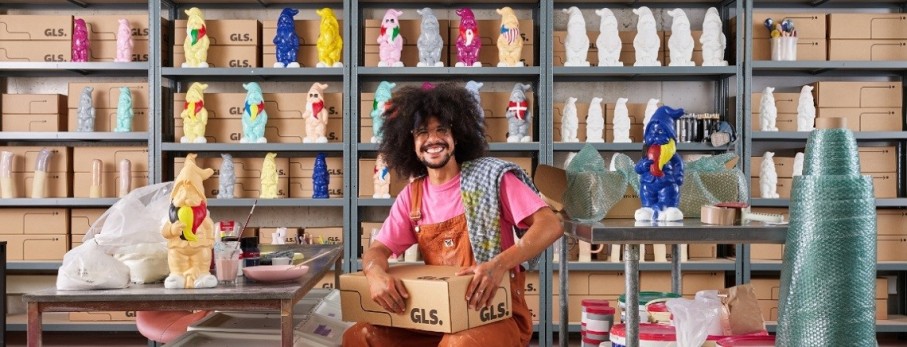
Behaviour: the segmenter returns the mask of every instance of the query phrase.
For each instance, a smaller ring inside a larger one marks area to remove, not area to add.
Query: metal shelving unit
[[[13,198],[11,199],[0,199],[0,207],[109,207],[119,199],[117,198],[45,198],[41,199],[23,198]]]
[[[214,143],[192,144],[174,143],[166,142],[161,144],[161,151],[168,152],[339,152],[344,150],[344,143],[339,143],[313,144],[289,143],[238,144],[234,143]]]
[[[733,144],[725,146],[716,147],[706,143],[677,143],[677,150],[681,151],[700,152],[723,152],[735,150]],[[601,151],[636,152],[642,151],[643,143],[591,143],[596,150]],[[586,143],[566,143],[558,142],[552,144],[554,151],[579,151],[588,144]]]
[[[682,268],[686,271],[735,271],[735,259],[719,259],[707,261],[697,261],[681,262]],[[609,262],[596,261],[592,262],[568,262],[567,267],[568,271],[615,271],[620,272],[625,270],[625,266],[623,262]],[[671,271],[671,262],[639,262],[639,271]]]
[[[343,198],[316,199],[294,198],[268,199],[237,198],[233,199],[218,199],[212,198],[208,200],[208,206],[215,207],[251,207],[254,201],[258,199],[258,205],[262,207],[343,207],[345,202]]]
[[[93,141],[116,142],[147,142],[150,134],[146,132],[127,132],[123,133],[113,132],[0,132],[0,141],[34,141],[38,142],[47,141]]]

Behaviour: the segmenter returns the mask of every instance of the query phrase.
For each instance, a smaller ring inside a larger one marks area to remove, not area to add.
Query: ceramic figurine
[[[92,159],[91,179],[89,189],[89,198],[101,198],[101,190],[103,165],[103,161],[99,159]]]
[[[499,58],[498,67],[523,67],[524,63],[521,60],[523,44],[523,39],[520,33],[519,22],[511,7],[504,7],[495,11],[501,16],[500,34],[497,40],[497,45],[499,53]]]
[[[327,143],[326,130],[329,120],[328,113],[324,103],[323,92],[329,85],[316,83],[311,86],[307,96],[305,112],[303,114],[306,126],[306,135],[303,139],[303,143]]]
[[[127,19],[122,18],[118,20],[119,25],[116,37],[117,53],[114,62],[131,62],[133,57],[132,56],[134,45],[131,28]]]
[[[390,198],[389,190],[390,180],[390,171],[384,159],[383,155],[379,154],[376,159],[373,175],[373,179],[374,191],[373,198]]]
[[[222,161],[218,177],[219,181],[217,199],[230,199],[234,198],[234,186],[236,182],[235,169],[232,155],[225,153],[221,155]]]
[[[618,23],[616,18],[611,10],[607,8],[603,8],[594,12],[601,17],[600,22],[600,33],[596,41],[596,45],[598,49],[598,66],[623,66],[624,64],[620,60],[620,54],[622,47],[622,43],[618,31]]]
[[[484,83],[471,80],[466,83],[465,87],[470,94],[474,97],[475,101],[481,120],[484,120],[484,110],[481,104],[481,98],[480,94],[479,89],[483,87]],[[484,127],[484,123],[478,125]]]
[[[773,91],[776,89],[772,87],[765,87],[761,96],[759,113],[760,115],[760,131],[776,131],[780,130],[776,127],[777,111]]]
[[[634,39],[633,44],[635,52],[635,61],[634,66],[662,66],[658,56],[658,52],[660,48],[661,42],[656,29],[656,22],[650,8],[643,6],[633,10],[633,13],[638,15],[637,28],[637,33]]]
[[[580,142],[577,138],[578,122],[577,112],[575,103],[578,98],[572,97],[568,97],[567,101],[564,106],[561,123],[561,142]]]
[[[398,17],[404,13],[394,9],[388,9],[385,14],[381,26],[377,42],[380,46],[379,51],[379,58],[378,67],[402,67],[405,65],[400,60],[401,54],[403,47],[403,39],[400,32],[399,21]]]
[[[694,41],[692,37],[690,22],[685,13],[681,8],[665,12],[672,17],[671,37],[668,41],[668,46],[670,53],[670,61],[669,66],[696,66],[692,59],[692,55],[694,47]]]
[[[93,91],[93,87],[87,86],[83,88],[80,98],[80,102],[77,111],[77,132],[91,132],[95,131],[95,109],[93,105],[93,99],[92,95]]]
[[[134,116],[133,111],[131,90],[127,87],[120,87],[119,100],[118,99],[116,126],[114,130],[116,132],[131,132],[133,127],[133,118]]]
[[[532,85],[516,83],[513,88],[509,101],[505,116],[509,124],[507,142],[531,142],[531,137],[528,132],[532,121],[532,114],[529,108],[529,104],[525,94],[531,87]]]
[[[702,66],[727,66],[728,62],[724,59],[725,51],[727,43],[726,38],[722,30],[723,26],[720,16],[716,8],[712,7],[707,10],[703,23],[703,29],[700,41],[702,48],[703,63]]]
[[[419,52],[419,61],[417,64],[418,67],[443,67],[444,63],[440,60],[441,50],[444,44],[439,29],[439,23],[437,18],[429,7],[421,9],[416,12],[422,16],[421,29],[421,33],[418,39],[417,44]]]
[[[646,109],[645,109],[644,113],[643,126],[643,130],[645,127],[651,119],[655,112],[659,108],[658,104],[661,100],[654,98],[650,98],[647,103]]]
[[[564,66],[579,66],[584,67],[591,66],[587,59],[590,42],[586,30],[586,24],[581,11],[577,7],[573,6],[562,11],[568,15],[568,19],[567,32],[565,41],[566,59]]]
[[[117,192],[117,196],[121,198],[125,196],[130,192],[131,188],[132,175],[131,162],[129,159],[122,159],[118,166],[119,172]]]
[[[321,17],[320,29],[320,33],[316,43],[319,59],[315,67],[344,67],[341,58],[343,41],[338,22],[331,8],[325,7],[315,12]]]
[[[274,245],[281,245],[286,244],[286,239],[287,233],[288,231],[286,227],[279,227],[274,230],[276,231],[272,233],[272,237],[271,244]]]
[[[313,194],[312,198],[317,199],[325,199],[329,198],[329,193],[328,188],[330,179],[328,169],[326,163],[326,155],[323,153],[318,153],[315,159],[314,164],[312,177],[313,181]]]
[[[372,129],[373,135],[371,139],[371,143],[379,143],[383,137],[383,131],[382,131],[384,120],[382,116],[389,100],[392,98],[392,90],[397,84],[385,81],[381,81],[375,92],[374,100],[372,110],[370,115],[372,119]]]
[[[470,8],[461,8],[456,10],[456,14],[460,17],[459,31],[456,43],[457,51],[457,60],[456,67],[481,67],[482,65],[479,60],[479,53],[481,46],[481,40],[479,37],[479,32],[476,20],[473,13]]]
[[[208,118],[208,113],[204,103],[204,91],[209,85],[195,82],[189,88],[185,96],[184,109],[180,115],[183,121],[183,130],[184,134],[179,141],[182,143],[207,143],[205,135]]]
[[[683,162],[676,150],[676,135],[673,123],[684,114],[683,109],[674,109],[663,105],[655,113],[644,131],[644,155],[635,166],[635,170],[640,176],[640,189],[639,193],[642,207],[635,212],[635,220],[640,221],[678,221],[683,219],[683,213],[678,209],[680,194],[680,187],[683,183],[684,174]]]
[[[164,282],[164,287],[169,289],[190,288],[210,288],[217,286],[217,279],[209,272],[214,242],[214,223],[210,217],[204,192],[203,181],[213,175],[214,171],[210,168],[202,169],[195,163],[196,153],[187,155],[183,167],[174,181],[168,218],[162,229],[162,235],[167,240],[169,273]]]
[[[762,159],[759,175],[760,192],[761,198],[772,199],[776,199],[780,197],[777,191],[777,186],[778,178],[773,158],[775,153],[771,152],[765,152]]]
[[[630,138],[630,131],[631,123],[628,110],[626,104],[628,100],[627,98],[619,98],[615,106],[614,115],[612,120],[613,124],[613,143],[628,143],[632,142]]]
[[[32,183],[32,191],[31,198],[36,199],[47,198],[47,176],[49,171],[50,161],[53,155],[53,151],[45,147],[40,150],[35,161],[35,169]]]
[[[272,41],[275,46],[276,61],[272,67],[281,68],[287,67],[291,68],[300,67],[297,58],[300,43],[299,38],[296,32],[295,23],[293,17],[298,14],[298,10],[291,8],[284,8],[280,14],[277,23],[276,33]]]
[[[797,131],[811,131],[814,129],[814,125],[816,114],[816,110],[813,96],[812,94],[813,86],[809,85],[804,85],[801,90],[797,110]]]
[[[586,120],[586,142],[588,143],[592,142],[601,143],[605,142],[603,136],[605,125],[605,121],[601,104],[603,99],[599,97],[593,97],[590,104],[588,114]]]
[[[797,152],[794,158],[793,165],[793,171],[792,176],[801,176],[802,174],[804,162],[804,153],[802,152]]]
[[[206,32],[206,27],[204,18],[200,9],[194,7],[184,11],[188,17],[187,22],[187,34],[183,44],[185,59],[181,66],[184,68],[191,67],[200,67],[204,68],[208,67],[207,58],[208,50],[210,42]]]
[[[278,173],[276,163],[276,159],[277,153],[268,152],[262,162],[262,167],[260,177],[260,194],[259,198],[264,199],[274,199],[278,197],[278,191],[277,187],[278,179]]]
[[[11,152],[7,151],[2,151],[0,154],[0,198],[7,199],[16,197],[16,190],[15,183],[12,176],[12,168],[15,155]]]
[[[265,134],[265,129],[268,118],[260,86],[255,82],[251,82],[242,85],[247,91],[243,110],[242,123],[243,133],[240,143],[268,143]]]
[[[89,62],[90,43],[86,24],[83,18],[75,18],[73,22],[74,26],[73,28],[71,50],[71,62]]]

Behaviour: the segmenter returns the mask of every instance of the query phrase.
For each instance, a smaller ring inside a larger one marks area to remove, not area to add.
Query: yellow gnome
[[[162,234],[167,241],[168,253],[169,274],[164,283],[165,288],[210,288],[217,286],[217,279],[209,271],[214,241],[213,229],[214,225],[208,211],[202,182],[213,175],[214,171],[210,168],[202,169],[195,164],[196,154],[188,154],[182,169],[174,181],[168,218],[162,230]]]
[[[208,113],[204,104],[204,91],[209,85],[195,82],[190,87],[186,94],[184,108],[180,115],[183,121],[183,130],[184,134],[180,139],[180,143],[207,143],[205,135],[208,118]]]
[[[495,11],[501,16],[500,34],[497,41],[497,45],[499,52],[499,60],[498,67],[523,67],[524,64],[521,59],[523,44],[523,39],[520,32],[518,19],[510,7],[504,7]]]
[[[204,19],[200,9],[194,7],[184,11],[188,15],[187,26],[187,34],[183,44],[185,60],[182,64],[182,68],[191,67],[208,67],[207,58],[207,52],[210,44],[208,36],[206,34],[206,27]]]
[[[324,8],[315,12],[321,17],[320,28],[320,33],[316,43],[319,61],[315,67],[343,67],[343,63],[340,61],[343,44],[343,40],[339,28],[338,22],[331,8]]]
[[[264,199],[273,199],[278,198],[278,191],[277,187],[278,181],[278,171],[276,165],[276,159],[277,153],[270,152],[272,153],[267,153],[263,161],[260,177],[260,194],[259,198]]]

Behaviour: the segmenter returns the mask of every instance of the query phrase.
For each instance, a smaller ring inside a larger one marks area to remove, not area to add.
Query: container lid
[[[653,300],[664,298],[680,298],[681,296],[675,293],[667,292],[645,291],[641,291],[639,294],[639,305],[644,305]],[[621,294],[617,300],[621,303],[626,303],[626,294]]]
[[[582,300],[581,301],[581,306],[589,306],[593,305],[598,306],[610,306],[609,301],[600,299],[584,299]]]
[[[650,312],[665,312],[663,313],[669,312],[669,310],[665,302],[655,302],[657,303],[653,303],[647,304],[647,311]]]
[[[585,343],[597,345],[603,342],[607,340],[601,340],[597,338],[594,338],[588,337],[584,335],[582,339],[583,342]]]
[[[735,346],[733,347],[741,346],[764,347],[771,347],[775,346],[775,336],[763,335],[761,336],[745,336],[729,337],[722,339],[717,342],[717,346],[728,347]]]
[[[615,308],[608,306],[588,306],[586,307],[586,311],[587,313],[596,314],[611,314],[611,315],[615,314],[616,310]]]
[[[642,323],[639,326],[639,335],[640,341],[676,341],[675,328],[672,326],[658,324]],[[626,337],[626,326],[623,324],[619,324],[612,326],[609,333],[613,336]]]

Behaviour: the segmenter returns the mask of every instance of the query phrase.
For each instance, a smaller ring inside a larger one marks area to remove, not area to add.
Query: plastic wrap
[[[697,347],[702,346],[710,334],[710,330],[714,325],[716,319],[719,319],[719,315],[722,308],[721,302],[718,298],[717,291],[701,291],[696,294],[694,300],[682,299],[669,299],[666,303],[673,317],[672,321],[676,329],[677,347]]]
[[[173,184],[172,182],[165,182],[135,189],[117,202],[101,215],[86,233],[85,240],[95,239],[109,254],[120,253],[120,248],[142,243],[164,243],[165,241],[161,233],[165,221],[167,217],[170,203],[170,194]]]
[[[8,151],[2,151],[0,154],[0,198],[11,198],[15,197],[15,190],[14,183],[11,176],[14,154]]]
[[[96,242],[90,241],[82,244],[66,253],[59,269],[56,284],[57,290],[84,290],[125,288],[129,283],[130,269],[126,265],[105,252]]]
[[[594,147],[587,144],[570,162],[566,169],[567,175],[567,189],[564,193],[563,199],[565,210],[571,218],[581,221],[597,221],[602,219],[607,213],[623,196],[627,183],[623,175],[615,172],[606,171],[603,159]]]

